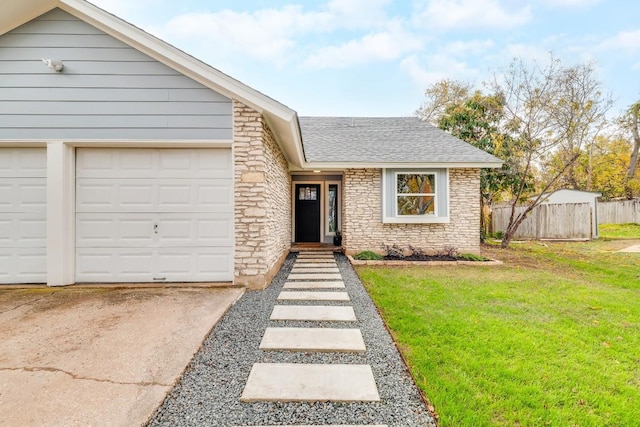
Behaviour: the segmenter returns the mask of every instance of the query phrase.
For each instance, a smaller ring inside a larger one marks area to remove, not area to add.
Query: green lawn
[[[600,237],[605,238],[615,238],[613,239],[621,238],[640,239],[640,224],[634,223],[627,223],[625,224],[601,224],[598,228]]]
[[[486,248],[485,255],[507,261],[502,267],[479,266],[390,268],[358,266],[357,270],[397,341],[419,386],[438,412],[442,426],[640,426],[640,255],[612,252],[640,241],[601,241],[586,243],[530,243],[515,245],[509,249]]]

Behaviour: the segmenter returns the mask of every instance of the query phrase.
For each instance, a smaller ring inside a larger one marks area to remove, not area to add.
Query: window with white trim
[[[436,173],[420,173],[416,172],[410,173],[402,173],[398,172],[395,174],[396,188],[396,193],[395,197],[396,207],[396,216],[434,215],[436,211]]]
[[[383,222],[388,223],[445,223],[449,221],[448,206],[448,169],[413,169],[409,170],[397,169],[383,169]]]

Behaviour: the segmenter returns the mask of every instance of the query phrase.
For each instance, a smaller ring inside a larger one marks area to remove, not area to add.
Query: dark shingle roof
[[[299,117],[305,155],[307,162],[365,163],[502,163],[499,159],[415,117],[368,118],[360,117]]]

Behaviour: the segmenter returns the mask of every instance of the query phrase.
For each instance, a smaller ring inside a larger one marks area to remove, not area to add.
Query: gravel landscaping
[[[297,424],[357,424],[386,424],[390,426],[436,426],[435,422],[427,410],[375,307],[346,258],[338,253],[336,259],[352,302],[319,302],[279,301],[280,305],[353,305],[358,322],[314,322],[270,321],[269,317],[287,276],[295,261],[295,255],[290,255],[269,288],[259,292],[247,292],[213,329],[177,384],[149,422],[149,426],[259,426]],[[379,403],[241,403],[239,399],[253,363],[339,363],[371,365],[381,398]],[[287,352],[267,352],[257,349],[265,330],[268,326],[354,328],[360,328],[367,348],[365,354]]]

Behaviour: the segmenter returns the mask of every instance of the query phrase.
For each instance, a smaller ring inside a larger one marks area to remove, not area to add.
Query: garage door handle
[[[158,224],[154,224],[154,233],[157,234],[158,234]]]

